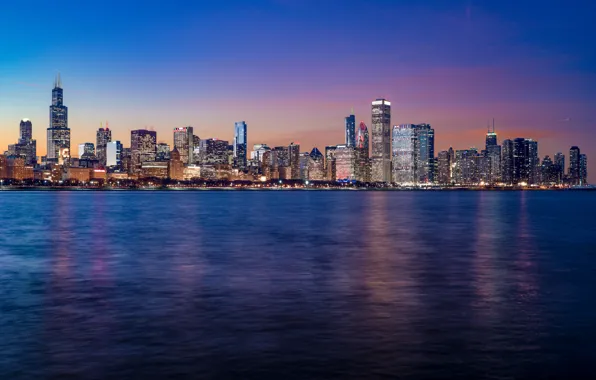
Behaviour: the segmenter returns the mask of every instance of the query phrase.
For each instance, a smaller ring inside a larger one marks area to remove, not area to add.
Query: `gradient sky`
[[[3,2],[0,17],[0,152],[17,140],[19,119],[31,118],[40,156],[45,154],[45,138],[53,80],[57,71],[61,72],[73,144],[94,140],[99,123],[108,119],[115,138],[130,146],[130,130],[147,127],[156,129],[159,141],[172,142],[172,128],[191,124],[201,138],[215,137],[232,140],[234,121],[247,120],[249,145],[266,141],[270,146],[299,142],[304,150],[343,142],[343,118],[354,108],[357,120],[370,124],[370,101],[383,96],[392,102],[392,124],[429,122],[436,130],[436,151],[452,146],[457,149],[483,145],[487,121],[495,117],[499,139],[521,137],[538,139],[541,158],[578,144],[596,166],[596,43],[596,4],[591,1],[523,1],[513,4],[503,1],[392,1],[306,0],[150,1],[51,1]]]

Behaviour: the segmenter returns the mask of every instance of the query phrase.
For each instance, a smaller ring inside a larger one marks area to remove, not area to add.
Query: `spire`
[[[351,114],[349,115],[354,115],[354,110],[353,105],[351,109]]]
[[[57,88],[62,88],[62,84],[61,79],[60,72],[58,72],[55,79],[54,87]]]

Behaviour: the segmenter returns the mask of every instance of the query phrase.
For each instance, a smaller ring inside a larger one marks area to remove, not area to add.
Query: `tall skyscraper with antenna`
[[[501,147],[502,146],[498,145],[497,135],[495,131],[495,123],[493,118],[492,125],[492,129],[489,123],[486,138],[486,144],[485,148],[486,156],[490,161],[489,165],[490,169],[489,175],[488,175],[490,183],[496,183],[502,181],[502,175],[501,171],[502,166],[501,161]]]
[[[60,74],[58,73],[55,79],[54,87],[52,91],[52,103],[50,107],[50,122],[47,131],[47,161],[56,163],[61,161],[61,156],[68,154],[70,157],[70,130],[68,126],[68,110],[63,101],[63,92]]]

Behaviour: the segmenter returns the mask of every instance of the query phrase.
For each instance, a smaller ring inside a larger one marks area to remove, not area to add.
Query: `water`
[[[570,378],[589,375],[596,356],[596,192],[471,192],[254,191],[142,192],[0,192],[0,379],[182,379],[237,378],[241,379],[486,378]]]

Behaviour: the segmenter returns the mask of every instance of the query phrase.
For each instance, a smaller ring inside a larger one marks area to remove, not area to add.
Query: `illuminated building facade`
[[[405,124],[397,126],[393,126],[392,133],[392,176],[391,181],[397,184],[410,184],[417,183],[416,178],[416,169],[417,159],[416,155],[417,145],[417,140],[415,128],[412,124]]]
[[[392,177],[391,168],[391,138],[390,133],[391,111],[391,103],[384,99],[378,99],[372,102],[372,147],[371,166],[372,164],[371,179],[374,182],[390,182]]]
[[[344,145],[338,145],[335,150],[336,180],[348,180],[350,181],[357,180],[356,153],[355,148],[350,146]]]
[[[244,171],[247,167],[247,125],[245,121],[240,121],[235,123],[234,132],[233,153],[235,166]]]
[[[106,128],[100,127],[96,134],[96,157],[101,165],[105,167],[107,162],[106,155],[107,144],[112,141],[112,133],[110,129],[109,129],[106,124]]]
[[[133,171],[140,171],[142,163],[147,162],[152,162],[156,161],[156,133],[157,132],[143,129],[131,131],[131,160]]]
[[[56,78],[52,92],[52,104],[50,107],[50,125],[47,131],[47,153],[46,157],[48,162],[59,162],[62,156],[64,158],[64,149],[67,149],[70,153],[70,130],[68,126],[68,110],[63,101],[63,92],[60,74],[58,74]]]
[[[180,155],[181,161],[185,164],[193,163],[194,142],[193,127],[188,126],[186,127],[174,128],[173,134],[174,148],[177,149]]]

